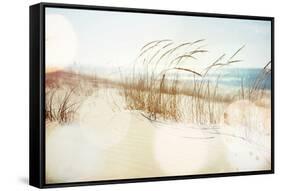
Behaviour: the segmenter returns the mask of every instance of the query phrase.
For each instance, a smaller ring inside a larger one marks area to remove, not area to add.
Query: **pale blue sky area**
[[[52,8],[46,8],[46,15],[57,14],[62,15],[70,22],[78,40],[77,54],[75,61],[84,66],[99,67],[126,66],[132,64],[139,53],[140,48],[148,42],[161,39],[170,39],[176,42],[194,41],[200,39],[207,39],[204,43],[209,51],[200,61],[205,64],[211,63],[222,54],[227,53],[230,57],[241,45],[246,45],[238,58],[245,61],[237,64],[236,67],[246,67],[253,68],[262,67],[271,59],[271,23],[268,21],[247,20],[235,19],[209,18],[205,17],[181,16],[115,12],[72,9]]]

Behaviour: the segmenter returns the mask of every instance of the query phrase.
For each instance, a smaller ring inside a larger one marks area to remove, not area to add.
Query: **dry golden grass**
[[[208,75],[211,71],[220,69],[242,61],[242,60],[235,59],[244,46],[238,49],[234,54],[227,58],[225,54],[221,56],[203,70],[199,72],[185,66],[191,58],[193,60],[197,59],[199,54],[203,54],[207,52],[201,44],[204,40],[203,39],[192,42],[187,42],[177,45],[170,40],[162,40],[149,42],[142,48],[138,59],[143,61],[139,64],[134,66],[134,71],[132,75],[128,77],[122,77],[122,91],[121,93],[124,97],[128,109],[133,110],[141,110],[150,120],[162,119],[166,119],[178,121],[183,120],[186,115],[191,115],[192,122],[202,124],[214,124],[219,123],[223,114],[224,107],[228,104],[236,100],[245,99],[246,95],[246,90],[242,84],[237,93],[231,95],[223,93],[219,85],[220,75],[218,75],[215,85],[208,80]],[[194,75],[194,81],[186,84],[178,79],[179,72],[185,72]],[[172,72],[174,77],[166,77]],[[184,112],[182,108],[187,108]],[[185,99],[189,97],[192,99]]]
[[[190,59],[195,59],[196,54],[208,52],[198,45],[204,39],[192,42],[187,42],[180,44],[176,44],[169,40],[164,40],[149,42],[142,48],[139,57],[139,59],[144,61],[140,64],[141,69],[140,73],[135,72],[129,77],[123,78],[122,89],[122,95],[124,96],[128,109],[135,110],[141,110],[149,119],[154,120],[158,118],[169,119],[177,121],[182,118],[182,111],[179,109],[182,102],[182,97],[179,86],[179,81],[176,72],[179,71],[189,72],[195,75],[201,76],[201,74],[191,69],[179,66],[183,60]],[[167,75],[170,71],[175,73],[174,77],[167,79]],[[133,67],[135,68],[139,68],[139,64]]]
[[[74,93],[74,89],[70,89],[66,90],[61,93],[59,93],[63,95],[59,95],[58,91],[56,89],[52,89],[47,92],[46,93],[45,116],[47,121],[56,121],[60,123],[66,123],[72,121],[74,118],[80,105],[80,103],[78,102],[74,102],[72,98]]]
[[[47,73],[46,77],[45,104],[45,119],[50,122],[67,123],[73,121],[78,114],[78,110],[81,104],[86,97],[92,95],[98,86],[98,80],[95,75],[91,76],[87,75],[74,73],[73,71],[57,71],[53,73]]]
[[[247,99],[259,105],[268,106],[268,101],[263,98],[268,98],[270,93],[265,87],[265,80],[271,75],[270,62],[266,65],[261,73],[250,88],[245,88],[243,80],[241,78],[241,87],[235,92],[225,93],[224,88],[219,86],[219,80],[224,77],[219,74],[215,82],[209,81],[208,74],[214,70],[218,71],[223,68],[242,61],[235,58],[244,47],[239,48],[234,54],[228,57],[224,54],[207,66],[200,72],[188,67],[191,60],[198,60],[199,56],[208,52],[202,44],[205,40],[203,39],[192,42],[186,42],[177,44],[170,40],[161,40],[149,42],[141,48],[138,60],[133,67],[133,72],[128,75],[123,75],[120,71],[121,81],[115,81],[105,78],[97,77],[96,75],[90,76],[73,71],[64,73],[58,73],[45,82],[49,85],[46,90],[46,120],[63,123],[72,121],[78,114],[79,107],[83,98],[92,95],[99,88],[113,88],[118,89],[120,94],[124,99],[126,109],[140,111],[146,117],[151,120],[164,120],[185,121],[187,117],[190,122],[201,124],[215,124],[219,123],[223,114],[225,107],[234,101],[242,99]],[[193,76],[193,80],[181,80],[181,74],[187,74]],[[123,103],[119,104],[123,107]]]
[[[173,80],[168,84],[165,83],[165,76],[156,84],[159,84],[159,88],[157,87],[150,86],[145,79],[140,78],[134,83],[122,83],[122,90],[121,95],[123,95],[128,109],[133,110],[140,110],[145,112],[146,116],[150,119],[155,120],[159,117],[166,119],[173,119],[177,121],[181,118],[181,111],[178,109],[181,97],[179,92],[178,85],[178,80]]]

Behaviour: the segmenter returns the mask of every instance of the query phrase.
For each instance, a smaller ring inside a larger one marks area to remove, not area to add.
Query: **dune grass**
[[[245,47],[241,46],[233,55],[226,59],[226,55],[224,54],[217,59],[210,65],[204,69],[198,81],[196,81],[196,75],[194,78],[194,83],[192,95],[192,112],[193,118],[192,116],[193,122],[204,124],[216,124],[220,122],[223,112],[222,103],[226,102],[229,103],[235,100],[235,95],[229,96],[231,95],[226,95],[222,96],[218,94],[219,88],[219,81],[222,75],[218,75],[215,84],[213,88],[210,88],[210,82],[207,77],[210,72],[215,69],[217,70],[235,63],[241,62],[243,60],[234,60],[235,56]]]
[[[141,50],[138,59],[142,61],[134,65],[134,70],[131,76],[123,77],[121,74],[122,82],[122,91],[121,93],[124,97],[128,109],[133,110],[139,110],[151,120],[164,119],[179,121],[184,120],[185,113],[182,108],[187,108],[187,115],[192,115],[192,122],[201,123],[217,123],[223,111],[218,110],[218,105],[222,102],[230,102],[235,98],[228,96],[223,96],[218,93],[218,81],[220,77],[219,75],[215,87],[207,80],[207,76],[210,71],[214,69],[218,69],[242,61],[234,59],[238,53],[242,50],[244,46],[240,48],[231,56],[227,60],[225,53],[202,71],[197,71],[186,66],[190,60],[197,60],[203,54],[208,52],[202,44],[205,40],[201,39],[193,42],[185,42],[178,45],[170,40],[163,40],[148,42]],[[194,82],[185,83],[179,79],[179,75],[183,73],[187,73],[194,76]],[[192,99],[183,99],[189,95]]]
[[[60,123],[66,123],[72,121],[74,118],[80,105],[80,102],[74,102],[73,99],[74,89],[69,89],[64,91],[60,93],[62,95],[59,95],[59,91],[55,90],[57,89],[53,89],[46,92],[46,97],[45,112],[46,120],[51,121],[56,121]]]
[[[262,70],[250,87],[245,88],[243,79],[241,79],[241,87],[230,94],[224,92],[224,87],[220,87],[219,82],[224,76],[222,74],[222,69],[243,61],[236,58],[245,46],[240,47],[236,52],[230,56],[223,54],[210,64],[206,66],[200,63],[200,57],[208,52],[204,45],[206,40],[202,39],[191,42],[176,43],[168,39],[149,42],[140,49],[139,55],[131,73],[124,75],[120,70],[121,81],[115,81],[105,77],[101,78],[96,75],[91,76],[73,71],[70,72],[67,79],[58,79],[52,80],[59,84],[46,88],[46,103],[45,112],[47,121],[57,121],[60,123],[72,122],[79,113],[79,108],[84,98],[90,96],[99,88],[116,88],[124,99],[120,106],[121,108],[125,102],[126,109],[139,111],[147,118],[151,120],[158,120],[187,121],[194,123],[207,125],[220,123],[222,117],[225,109],[229,104],[237,100],[246,99],[256,103],[259,101],[259,105],[265,105],[261,99],[269,96],[265,86],[265,81],[271,76],[270,61]],[[210,81],[208,77],[214,71],[219,72],[215,81]],[[191,68],[190,63],[195,61],[202,69],[200,70]],[[190,80],[185,80],[180,77],[187,74],[190,76]]]
[[[190,69],[180,67],[179,63],[184,59],[195,58],[193,55],[206,51],[198,47],[188,51],[186,51],[180,56],[173,56],[185,47],[195,45],[204,40],[187,43],[184,43],[177,45],[170,40],[161,40],[147,43],[142,49],[138,58],[142,63],[134,66],[134,71],[132,75],[123,79],[123,86],[122,95],[124,95],[128,109],[135,110],[141,110],[149,119],[156,120],[158,116],[164,119],[172,119],[178,121],[181,117],[181,112],[178,105],[181,101],[178,84],[179,82],[176,76],[171,79],[166,79],[166,74],[171,71],[183,71],[193,73],[200,76],[200,74]]]
[[[98,79],[96,75],[87,75],[71,71],[64,71],[60,73],[60,76],[53,76],[50,73],[51,77],[47,74],[47,78],[55,78],[52,84],[47,85],[45,93],[45,115],[46,121],[53,122],[57,122],[62,124],[72,122],[77,117],[79,113],[78,111],[83,101],[88,97],[94,94],[94,93],[98,87]]]

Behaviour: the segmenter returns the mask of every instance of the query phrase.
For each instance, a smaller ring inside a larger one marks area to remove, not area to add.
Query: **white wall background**
[[[36,0],[9,0],[1,1],[0,10],[0,85],[1,89],[0,98],[0,190],[8,191],[38,190],[35,188],[28,186],[28,108],[29,107],[28,98],[29,84],[28,86],[29,25],[29,5],[40,2]],[[281,31],[281,16],[280,7],[277,0],[256,1],[234,0],[230,1],[222,0],[214,0],[210,1],[198,0],[189,1],[185,0],[120,0],[67,0],[51,1],[48,2],[60,2],[81,4],[113,6],[176,10],[202,12],[271,16],[275,17],[276,34],[275,41],[275,50],[276,98],[275,104],[276,110],[276,171],[276,175],[265,175],[221,178],[203,179],[143,183],[124,184],[68,188],[68,190],[97,190],[101,191],[106,190],[122,190],[127,191],[132,190],[136,191],[145,190],[226,190],[230,191],[235,190],[272,190],[281,186],[280,161],[281,158],[279,150],[281,145],[279,128],[281,124],[280,117],[280,99],[281,93],[279,88],[281,79],[279,61],[279,53],[281,48],[281,44],[279,35]],[[63,189],[54,189],[57,190],[65,190]]]

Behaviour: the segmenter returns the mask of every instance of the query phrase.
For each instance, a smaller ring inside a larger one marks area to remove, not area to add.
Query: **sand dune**
[[[88,97],[79,110],[79,121],[61,126],[57,124],[51,123],[47,125],[46,134],[46,169],[47,183],[71,182],[84,181],[136,178],[194,174],[257,170],[263,170],[270,169],[270,137],[262,133],[253,135],[255,138],[250,141],[244,137],[244,128],[233,128],[230,123],[223,123],[219,125],[211,127],[200,126],[192,124],[168,122],[153,122],[144,117],[140,111],[131,111],[120,108],[113,107],[115,101],[122,102],[122,99],[115,90],[105,90],[101,89],[96,95]],[[261,140],[256,142],[252,140]]]

